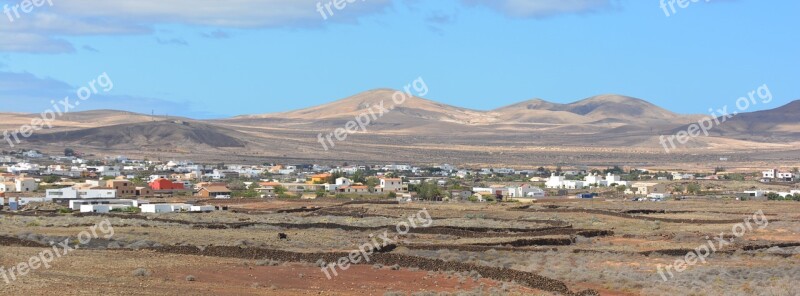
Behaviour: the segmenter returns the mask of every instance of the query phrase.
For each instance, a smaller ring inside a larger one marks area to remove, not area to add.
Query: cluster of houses
[[[558,175],[546,169],[526,170],[498,168],[462,169],[448,164],[420,167],[404,164],[328,166],[313,164],[213,165],[196,164],[190,161],[157,161],[131,160],[122,156],[88,161],[77,156],[46,156],[36,151],[25,151],[12,156],[0,155],[0,167],[9,173],[0,174],[0,197],[9,192],[32,192],[38,189],[40,180],[28,176],[58,176],[70,179],[88,179],[80,183],[58,182],[49,185],[61,185],[65,188],[47,190],[44,199],[68,202],[75,201],[71,208],[82,211],[81,206],[86,206],[87,211],[108,211],[129,207],[140,207],[143,211],[164,212],[200,210],[189,205],[174,205],[170,208],[160,205],[142,207],[148,203],[135,200],[141,197],[178,195],[220,199],[231,198],[233,191],[227,182],[233,179],[249,179],[262,181],[244,182],[245,186],[262,197],[276,197],[281,192],[314,199],[320,192],[328,194],[356,194],[393,195],[410,198],[409,186],[421,184],[423,180],[432,181],[441,188],[445,188],[451,198],[464,199],[473,197],[482,200],[493,198],[528,200],[545,197],[547,189],[558,189],[560,197],[568,190],[580,190],[596,188],[614,188],[630,195],[664,198],[669,196],[667,186],[658,182],[623,181],[621,176],[611,173],[604,175],[589,172],[587,167],[557,168]],[[470,190],[450,190],[446,184],[451,180],[460,178],[478,182],[489,177],[518,175],[517,179],[544,183],[542,188],[530,184],[494,185],[486,187],[475,187]],[[680,172],[648,174],[647,170],[638,170],[649,180],[691,180],[718,177],[717,173],[706,178]],[[794,182],[794,173],[774,169],[762,172],[762,182]],[[377,183],[364,184],[353,180],[364,180],[355,174],[369,172],[369,176],[377,179]],[[15,201],[19,204],[32,200],[28,199]],[[144,178],[145,172],[157,172]],[[623,170],[608,170],[616,173]],[[751,192],[756,196],[763,193]]]
[[[522,184],[517,186],[494,185],[487,187],[475,187],[471,190],[479,200],[484,200],[491,198],[507,200],[530,201],[540,198],[544,198],[546,196],[546,192],[541,188],[528,184]]]
[[[383,195],[392,192],[399,196],[408,195],[409,191],[408,183],[404,183],[401,178],[383,177],[378,178],[379,183],[371,187],[362,183],[355,183],[352,179],[345,177],[339,177],[334,180],[331,180],[333,173],[321,173],[307,176],[307,179],[303,182],[298,181],[294,182],[277,182],[273,181],[265,182],[260,182],[255,190],[265,197],[273,197],[277,195],[276,189],[280,187],[284,188],[287,193],[310,197],[316,197],[309,192],[323,192],[331,194],[372,194]]]
[[[595,187],[606,187],[627,186],[630,184],[626,181],[622,181],[620,176],[609,173],[604,177],[597,174],[592,174],[585,176],[583,181],[577,180],[567,180],[566,176],[552,174],[550,178],[545,183],[545,188],[556,189],[581,189]]]
[[[16,175],[8,173],[9,174],[0,174],[0,193],[13,192],[30,192],[38,190],[38,184],[34,178],[29,177],[25,174]]]
[[[796,175],[792,172],[786,171],[782,171],[778,169],[769,169],[771,170],[762,171],[762,177],[761,182],[767,183],[772,182],[793,182]]]

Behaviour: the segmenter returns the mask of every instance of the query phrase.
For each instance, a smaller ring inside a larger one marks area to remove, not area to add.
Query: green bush
[[[137,207],[128,207],[124,208],[118,208],[110,210],[110,212],[121,213],[141,213],[141,209]]]
[[[285,193],[280,193],[279,195],[278,193],[278,198],[285,199],[292,199],[299,198],[299,196],[297,196]]]

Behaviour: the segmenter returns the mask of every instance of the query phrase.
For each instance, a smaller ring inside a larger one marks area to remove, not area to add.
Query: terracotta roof
[[[204,187],[200,190],[206,190],[210,192],[231,192],[229,189],[223,186],[211,186],[207,187]]]

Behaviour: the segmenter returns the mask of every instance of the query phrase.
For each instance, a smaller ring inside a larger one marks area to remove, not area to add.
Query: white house
[[[130,207],[125,205],[119,204],[88,204],[86,205],[80,205],[78,210],[82,213],[108,213],[116,209],[125,209]]]
[[[600,176],[596,174],[591,174],[593,175],[589,175],[585,176],[584,181],[588,184],[592,185],[594,184],[601,185],[601,184],[603,180],[602,176]]]
[[[516,198],[538,198],[545,197],[545,191],[540,188],[526,184],[516,187],[508,187],[509,197]]]
[[[149,203],[148,201],[144,201],[127,199],[78,199],[74,200],[69,200],[69,208],[73,210],[80,210],[82,206],[87,205],[111,205],[122,206],[123,208],[130,207],[139,207],[140,205]]]
[[[9,173],[16,174],[28,172],[37,172],[41,169],[40,168],[38,164],[24,163],[18,163],[16,164],[8,167],[7,170]]]
[[[117,177],[121,175],[121,172],[119,167],[113,166],[89,166],[88,165],[87,170],[91,171],[95,171],[99,176],[108,177]]]
[[[225,179],[226,178],[226,174],[222,171],[217,169],[214,169],[212,173],[206,174],[205,177],[207,177],[211,178],[215,180]]]
[[[615,175],[611,173],[608,173],[603,182],[602,180],[601,185],[609,187],[614,186],[618,186],[622,185],[627,186],[629,182],[625,181],[622,181],[621,177],[619,175]]]
[[[497,168],[499,169],[494,169],[494,172],[498,174],[514,174],[515,172],[515,170],[514,169],[506,168]]]
[[[344,177],[341,177],[336,179],[336,185],[341,186],[348,186],[352,184],[353,183],[352,180],[349,179]]]
[[[472,192],[474,192],[476,194],[484,194],[488,195],[493,194],[495,193],[492,191],[492,188],[486,187],[473,187]]]
[[[625,192],[628,193],[633,193],[639,195],[643,195],[647,196],[654,193],[666,193],[666,185],[664,184],[648,182],[638,182],[640,183],[635,183],[631,185],[632,188]]]
[[[80,190],[69,187],[65,188],[59,189],[48,189],[46,192],[46,198],[51,199],[113,199],[117,197],[117,190],[113,189],[82,189]]]
[[[169,179],[169,176],[165,175],[150,175],[147,182],[150,183],[151,183],[159,179]]]
[[[186,212],[191,211],[191,205],[187,204],[147,204],[140,206],[142,213],[157,213],[178,212]]]
[[[19,178],[15,179],[15,184],[16,188],[15,188],[17,192],[30,192],[34,191],[38,189],[38,185],[35,180],[36,179],[23,177],[24,178]]]
[[[16,187],[14,182],[0,182],[0,192],[16,192]]]
[[[382,170],[387,171],[409,171],[411,170],[411,166],[409,165],[387,165],[383,167]]]
[[[673,176],[673,180],[693,180],[696,178],[695,175],[691,174],[673,173],[672,176]]]
[[[565,177],[563,176],[557,176],[553,173],[551,176],[545,183],[546,188],[556,189],[561,188],[563,188],[563,182],[565,181]]]
[[[383,192],[404,192],[408,191],[408,187],[403,185],[402,179],[398,178],[380,178],[380,184],[379,188],[381,188]]]
[[[28,150],[30,151],[25,151],[23,154],[24,157],[29,158],[42,158],[44,155],[39,152],[35,150]]]
[[[777,179],[781,181],[789,181],[789,182],[793,181],[794,177],[794,173],[790,172],[784,172],[780,171],[777,169],[772,169],[770,170],[762,171],[762,178],[767,179]]]
[[[210,212],[215,210],[215,207],[212,205],[207,205],[203,206],[191,206],[190,209],[191,212]]]
[[[758,198],[765,197],[768,192],[769,191],[759,190],[752,190],[750,191],[744,191],[744,194],[754,198]]]

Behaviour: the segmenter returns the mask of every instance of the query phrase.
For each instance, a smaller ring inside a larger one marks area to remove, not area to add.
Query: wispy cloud
[[[81,48],[87,51],[98,53],[100,51],[98,50],[97,49],[93,47],[88,45],[85,45]]]
[[[544,18],[563,14],[586,13],[595,12],[609,9],[615,6],[615,1],[611,0],[461,0],[464,4],[472,6],[485,6],[501,12],[509,16],[521,18]]]
[[[202,33],[202,36],[206,38],[213,39],[225,39],[230,38],[230,35],[226,32],[220,30],[216,30],[218,31],[215,31],[207,33]]]
[[[53,78],[42,78],[26,72],[12,72],[0,71],[0,103],[5,111],[9,111],[29,113],[40,113],[53,105],[54,101],[58,101],[69,96],[74,101],[76,97],[75,93],[78,88],[67,83]],[[166,110],[170,110],[171,115],[187,116],[197,118],[203,118],[222,117],[222,115],[193,111],[197,105],[186,102],[177,102],[156,98],[115,94],[101,94],[93,97],[73,110],[80,111],[104,109],[119,110],[148,114],[154,111],[158,114],[162,114]]]
[[[187,41],[183,39],[178,38],[164,39],[160,38],[156,38],[156,40],[159,44],[164,45],[172,45],[187,46],[189,45]]]
[[[223,28],[315,27],[334,22],[353,22],[359,17],[379,12],[390,6],[393,0],[373,0],[361,2],[340,12],[328,22],[323,21],[316,9],[319,0],[233,0],[229,1],[207,0],[117,0],[113,1],[101,0],[84,0],[80,1],[62,1],[46,10],[26,14],[12,23],[3,24],[0,28],[0,52],[52,53],[65,53],[74,52],[75,48],[63,38],[70,36],[152,34],[154,26],[162,24],[179,24]],[[223,34],[212,34],[220,38]]]
[[[455,13],[451,14],[446,13],[442,11],[432,11],[425,19],[426,24],[427,23],[429,29],[440,34],[444,33],[443,32],[442,26],[444,26],[455,22],[457,16]]]

